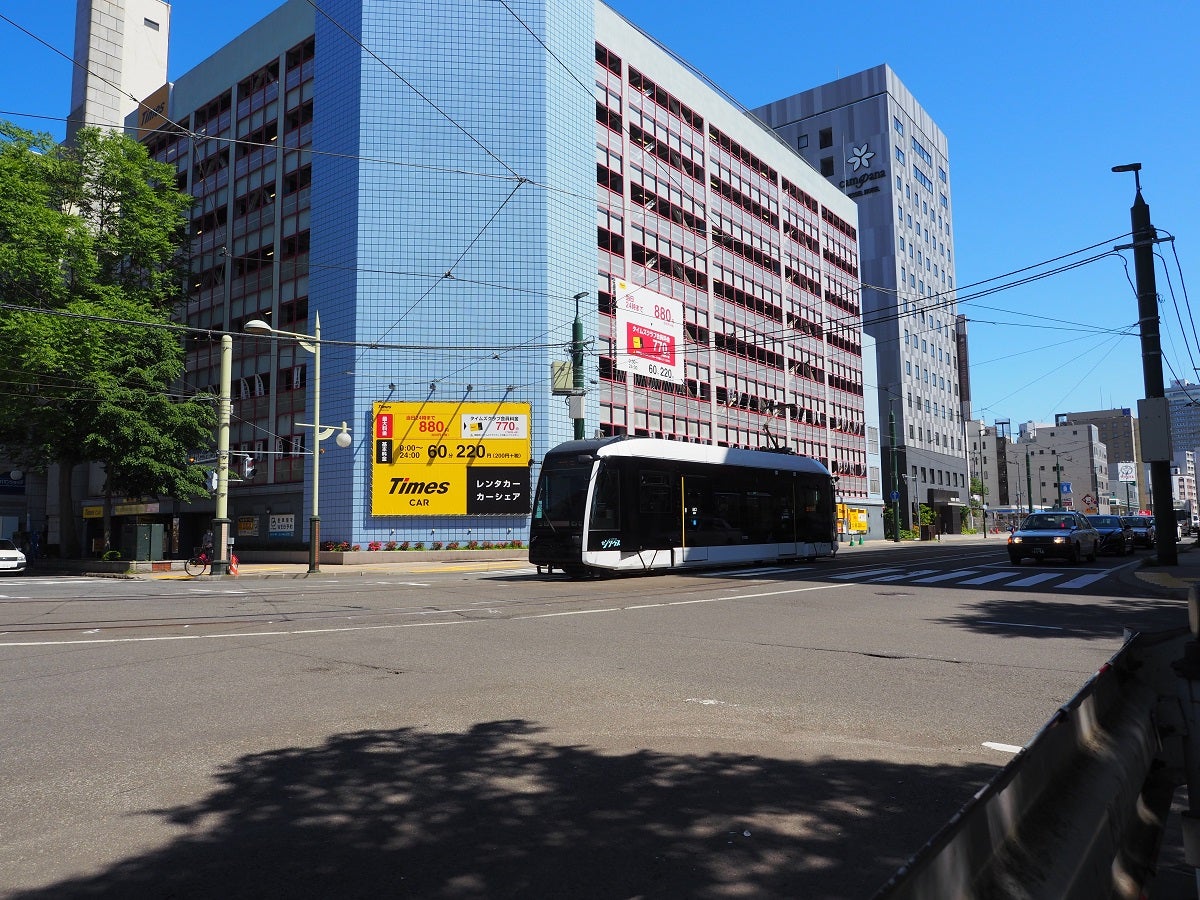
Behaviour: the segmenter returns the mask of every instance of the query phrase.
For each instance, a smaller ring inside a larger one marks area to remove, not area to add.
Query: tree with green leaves
[[[175,168],[151,160],[142,145],[119,133],[84,128],[70,148],[0,121],[0,453],[34,471],[59,465],[59,505],[63,555],[79,555],[72,473],[81,463],[98,462],[104,466],[109,510],[113,495],[170,497],[186,501],[206,494],[202,473],[188,463],[190,455],[213,444],[215,406],[211,395],[191,396],[177,388],[184,369],[183,334],[170,317],[183,298],[186,212],[192,199],[176,189]]]

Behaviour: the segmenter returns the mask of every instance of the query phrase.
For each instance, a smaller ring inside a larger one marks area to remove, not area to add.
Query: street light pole
[[[230,546],[231,536],[231,521],[228,516],[228,483],[230,436],[232,368],[232,334],[224,333],[221,338],[218,410],[218,426],[215,516],[213,522],[213,558],[211,562],[211,573],[215,576],[228,574],[231,558]]]
[[[301,348],[313,355],[313,423],[294,423],[300,427],[309,427],[313,428],[312,455],[312,492],[309,537],[309,573],[319,573],[320,518],[319,513],[319,476],[320,442],[339,430],[335,426],[320,426],[321,354],[321,330],[319,314],[314,313],[314,331],[312,336],[275,329],[263,320],[256,319],[246,322],[244,328],[248,333],[275,337],[286,337],[294,339]],[[347,423],[343,422],[336,440],[338,446],[345,448],[352,443]]]
[[[1031,474],[1031,459],[1030,450],[1027,446],[1026,455],[1026,469],[1028,513],[1032,515],[1033,509],[1033,498]]]
[[[892,501],[894,533],[893,542],[900,542],[900,514],[898,480],[898,465],[896,427],[896,422],[894,412],[894,399],[889,397],[889,429],[891,448]]]

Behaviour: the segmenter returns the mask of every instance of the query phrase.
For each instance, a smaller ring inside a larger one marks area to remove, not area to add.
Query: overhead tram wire
[[[308,0],[312,6],[332,23],[346,34],[365,51],[380,62],[390,72],[411,88],[411,85],[391,67],[389,66],[372,51],[360,42],[335,20],[331,17],[312,0]],[[415,93],[428,103],[448,120],[479,145],[482,149],[514,175],[516,175],[515,171],[505,163],[493,154],[469,132],[447,115],[438,107],[426,98],[418,91],[414,90]],[[169,119],[166,119],[167,123],[175,127],[183,135],[199,139],[200,138],[218,141],[226,141],[230,143],[240,143],[257,146],[274,146],[269,144],[255,142],[239,141],[234,139],[221,138],[207,135],[200,135],[193,132],[180,124]],[[74,65],[86,69],[79,63],[36,35],[21,26],[8,17],[0,13],[0,19],[4,20],[29,36],[46,46],[54,52],[67,59]],[[939,308],[951,306],[957,303],[963,303],[972,301],[973,297],[955,297],[936,304],[924,304],[920,305],[912,312],[929,312]],[[1048,277],[1053,274],[1057,274],[1062,271],[1066,271],[1075,266],[1068,266],[1050,273],[1047,273],[1017,282],[1011,285],[1006,285],[980,292],[976,297],[986,296],[991,293],[1001,290],[1038,280],[1043,277]],[[883,323],[891,319],[898,319],[906,315],[910,315],[913,313],[897,313],[897,314],[876,318],[869,321],[863,320],[863,326]],[[830,319],[825,323],[825,327],[835,327],[849,321],[854,321],[848,317],[838,316]],[[523,183],[528,183],[548,191],[556,191],[562,193],[568,193],[549,185],[543,185],[537,182],[530,180],[518,181],[518,187]],[[597,199],[594,195],[588,196],[577,194],[573,192],[568,192],[582,200],[586,200],[593,208]],[[718,244],[710,244],[702,254],[693,253],[693,258],[697,258],[710,252]],[[292,148],[313,154],[323,153],[326,151],[322,151],[312,148]],[[777,338],[781,339],[785,338],[791,334],[791,328],[778,332]],[[572,74],[573,79],[589,94],[589,97],[594,97],[589,89]],[[127,96],[141,107],[145,105],[142,101],[136,98],[131,95],[125,94]],[[398,163],[394,161],[382,160],[378,161],[382,163],[389,163],[397,165],[416,165],[414,164]],[[329,154],[337,156],[348,156],[355,159],[370,159],[366,157],[360,157],[343,154]],[[1004,274],[975,284],[985,284],[997,278],[1006,277]],[[473,174],[482,177],[497,177],[482,173],[468,173],[467,174]],[[1083,265],[1102,257],[1096,257],[1092,260],[1085,260],[1075,265]],[[628,212],[629,207],[622,201],[621,208],[623,212]],[[528,30],[528,26],[517,16],[513,13],[515,18]],[[740,107],[741,106],[731,99],[732,102],[747,115],[752,115]],[[114,88],[117,88],[101,76],[97,75],[95,76],[104,81]],[[451,170],[442,170],[462,174],[462,170],[449,169]],[[764,333],[763,337],[771,340],[771,333]],[[561,65],[562,63],[553,53],[549,54],[554,57]],[[404,315],[410,312],[413,307],[411,305]],[[680,60],[681,63],[686,65],[686,61]],[[1063,256],[1054,259],[1061,259],[1067,257]],[[1024,271],[1027,269],[1021,269],[1014,272]],[[679,59],[676,55],[671,54],[674,58]],[[1049,260],[1045,262],[1051,262],[1056,260]],[[659,277],[664,277],[661,272]],[[958,290],[964,290],[961,286]],[[657,162],[661,165],[661,160]],[[1040,263],[1039,265],[1043,265],[1046,263]],[[424,296],[428,296],[428,291]],[[391,328],[387,329],[390,333]],[[1092,246],[1101,246],[1098,244]],[[509,9],[510,13],[513,11]]]

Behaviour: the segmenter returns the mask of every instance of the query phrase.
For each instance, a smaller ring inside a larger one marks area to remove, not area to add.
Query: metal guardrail
[[[1192,635],[1184,629],[1167,633],[1134,635],[1042,728],[1033,739],[877,892],[875,900],[936,900],[973,898],[1039,900],[1091,900],[1102,897],[1140,897],[1153,876],[1163,828],[1175,788],[1185,780],[1181,738],[1195,732],[1180,701],[1175,667]]]

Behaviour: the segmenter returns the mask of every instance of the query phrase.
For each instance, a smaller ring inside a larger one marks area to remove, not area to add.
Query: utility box
[[[163,559],[163,548],[164,526],[160,523],[152,524],[130,524],[122,526],[121,552],[123,558],[140,561],[157,561]]]

